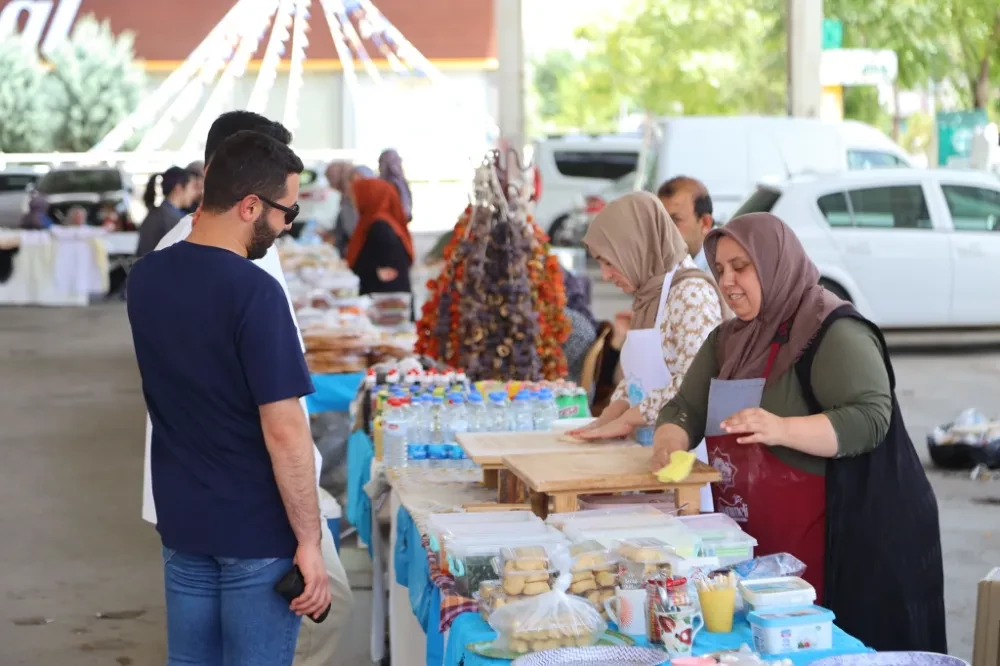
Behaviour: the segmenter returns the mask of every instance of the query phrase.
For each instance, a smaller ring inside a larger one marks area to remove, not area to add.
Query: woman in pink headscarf
[[[412,219],[412,197],[409,185],[403,170],[401,158],[395,149],[387,149],[379,156],[379,177],[394,185],[400,197],[406,222],[409,223]]]

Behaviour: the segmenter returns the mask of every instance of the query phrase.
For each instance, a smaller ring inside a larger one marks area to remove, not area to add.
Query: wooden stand
[[[697,460],[690,475],[682,483],[662,484],[651,472],[652,449],[646,448],[635,448],[629,447],[570,455],[547,454],[510,455],[503,458],[504,466],[529,489],[533,513],[544,519],[550,513],[561,513],[577,511],[579,495],[658,491],[675,493],[676,503],[682,515],[698,514],[700,507],[700,491],[705,484],[720,480],[721,475],[709,466]]]
[[[579,443],[562,441],[563,432],[501,432],[499,433],[458,433],[455,438],[469,458],[483,469],[483,485],[490,489],[499,489],[501,485],[501,472],[504,468],[503,459],[504,455],[544,453],[557,453],[565,455],[574,455],[585,452],[600,451],[610,448],[637,447],[638,443],[628,440],[619,440]],[[525,491],[523,498],[528,497]]]

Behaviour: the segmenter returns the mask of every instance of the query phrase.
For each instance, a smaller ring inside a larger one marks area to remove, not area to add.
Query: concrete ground
[[[81,309],[0,309],[0,573],[0,665],[43,664],[47,666],[162,665],[166,658],[159,544],[155,531],[140,519],[143,407],[124,309],[118,304]],[[946,570],[951,653],[969,660],[977,581],[990,567],[1000,565],[1000,482],[972,482],[967,475],[931,473],[941,508]],[[910,432],[923,456],[925,432],[969,405],[1000,414],[1000,351],[896,354],[895,360],[901,401]],[[358,610],[353,616],[336,664],[367,663],[370,592],[357,590]],[[361,588],[371,581],[357,552],[344,555],[354,583]]]

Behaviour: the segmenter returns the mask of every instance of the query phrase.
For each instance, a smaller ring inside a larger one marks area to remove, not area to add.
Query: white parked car
[[[853,302],[860,312],[884,329],[1000,327],[1000,182],[997,176],[983,172],[943,169],[890,168],[796,177],[781,184],[763,184],[733,213],[771,212],[793,228],[819,269],[824,286]]]
[[[572,244],[572,239],[564,236],[567,225],[574,211],[582,205],[585,196],[636,170],[642,141],[638,135],[587,136],[553,137],[538,141],[533,146],[535,206],[534,215],[536,223],[548,232],[555,244]]]

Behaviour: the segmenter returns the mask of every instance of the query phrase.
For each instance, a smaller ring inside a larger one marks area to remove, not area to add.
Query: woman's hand
[[[740,411],[723,421],[721,426],[729,434],[746,435],[736,439],[739,444],[751,444],[756,443],[771,446],[788,446],[788,424],[786,419],[777,416],[760,408],[753,408]]]
[[[665,423],[657,428],[654,433],[653,454],[651,465],[653,474],[669,464],[671,454],[675,451],[682,450],[686,451],[690,449],[689,435],[682,427],[669,423]]]
[[[629,404],[627,400],[619,400],[609,404],[602,412],[600,417],[584,426],[566,432],[567,435],[574,437],[581,437],[581,433],[589,431],[609,424],[625,413],[629,408]]]
[[[598,440],[623,438],[632,434],[636,427],[645,425],[645,421],[638,407],[631,407],[623,414],[609,423],[594,428],[584,429],[578,434],[572,435],[584,440]]]
[[[395,280],[399,276],[399,272],[395,268],[389,267],[380,267],[376,269],[377,278],[383,282],[389,282]]]

